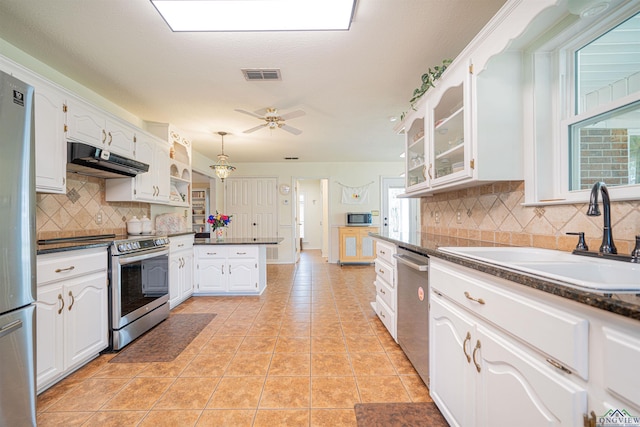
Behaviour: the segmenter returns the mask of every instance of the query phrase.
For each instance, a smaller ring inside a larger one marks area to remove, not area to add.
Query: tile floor
[[[172,311],[186,313],[212,312],[218,315],[173,362],[153,363],[107,363],[113,355],[103,355],[38,396],[38,426],[49,426],[356,426],[353,404],[361,402],[397,402],[430,401],[428,391],[403,353],[377,318],[369,303],[375,298],[374,269],[370,266],[340,266],[326,263],[317,251],[304,251],[298,265],[268,265],[268,288],[261,297],[193,297]]]

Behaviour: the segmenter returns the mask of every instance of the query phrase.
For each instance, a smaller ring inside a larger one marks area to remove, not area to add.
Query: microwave
[[[346,226],[368,226],[372,224],[372,213],[346,213]]]

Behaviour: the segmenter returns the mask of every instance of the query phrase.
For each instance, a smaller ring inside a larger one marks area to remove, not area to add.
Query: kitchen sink
[[[640,293],[640,265],[629,262],[589,257],[584,257],[561,251],[536,248],[475,247],[440,247],[440,251],[487,263],[496,265],[566,283],[571,286],[585,290],[608,293]]]

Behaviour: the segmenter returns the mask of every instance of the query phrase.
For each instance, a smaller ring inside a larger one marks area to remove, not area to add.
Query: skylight
[[[192,31],[306,31],[329,30],[349,30],[356,0],[150,0],[173,31],[177,32]]]

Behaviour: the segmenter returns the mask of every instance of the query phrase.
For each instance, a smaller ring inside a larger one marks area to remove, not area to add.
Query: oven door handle
[[[163,255],[168,255],[169,253],[168,248],[160,248],[156,249],[150,250],[141,254],[139,253],[124,255],[117,256],[119,265],[123,265],[133,263],[147,259]]]
[[[423,272],[428,270],[428,263],[417,263],[415,259],[401,254],[393,254],[393,257],[399,262],[406,265],[415,270]]]

